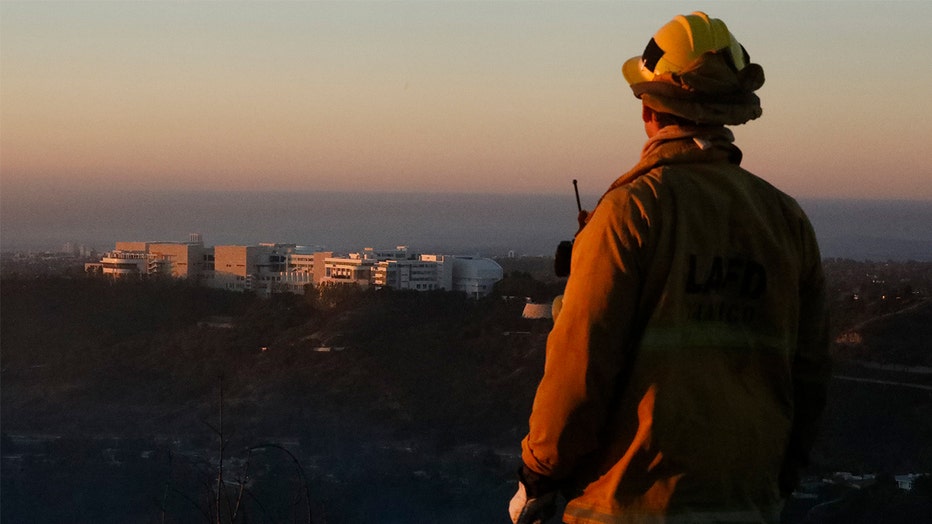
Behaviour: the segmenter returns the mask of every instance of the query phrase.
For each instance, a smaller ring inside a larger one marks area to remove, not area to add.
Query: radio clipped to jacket
[[[554,271],[557,277],[567,277],[570,275],[572,251],[574,240],[563,240],[558,245],[554,257]],[[581,205],[578,189],[577,180],[573,178],[573,183],[579,217],[583,216],[583,211]],[[582,220],[580,219],[580,230],[582,227]]]

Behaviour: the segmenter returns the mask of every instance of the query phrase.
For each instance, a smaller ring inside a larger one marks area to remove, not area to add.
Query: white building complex
[[[490,293],[494,284],[503,278],[502,267],[491,259],[469,256],[410,253],[405,245],[391,250],[365,249],[361,252],[341,255],[326,251],[317,251],[294,244],[222,245],[206,247],[198,234],[192,234],[188,242],[117,242],[114,250],[105,254],[98,263],[86,264],[86,271],[117,278],[159,275],[195,279],[207,286],[237,291],[251,291],[265,295],[285,292],[303,294],[307,284],[354,284],[364,287],[389,288],[421,291],[440,290],[462,291],[473,297],[481,297]]]

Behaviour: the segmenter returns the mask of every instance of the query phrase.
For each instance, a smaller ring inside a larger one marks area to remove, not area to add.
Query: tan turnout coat
[[[523,462],[536,472],[562,481],[568,502],[563,518],[566,523],[705,522],[777,522],[784,497],[807,458],[824,400],[829,368],[823,276],[819,251],[811,225],[796,201],[739,166],[741,155],[724,126],[699,131],[668,127],[647,143],[640,164],[611,186],[576,239],[562,309],[548,338],[545,371],[534,400],[529,433],[522,442]]]

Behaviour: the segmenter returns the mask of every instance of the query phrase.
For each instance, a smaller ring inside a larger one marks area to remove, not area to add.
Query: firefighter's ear
[[[654,115],[654,111],[646,105],[642,105],[642,119],[644,123],[648,123],[653,119]]]
[[[649,138],[653,137],[663,126],[660,120],[659,113],[644,104],[642,107],[642,119],[644,123],[645,132]]]

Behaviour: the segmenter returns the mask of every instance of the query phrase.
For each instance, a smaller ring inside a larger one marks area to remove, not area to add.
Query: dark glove
[[[557,491],[555,483],[551,480],[530,470],[525,466],[518,473],[518,488],[509,505],[509,514],[514,524],[541,524],[554,515],[556,508],[556,497]]]
[[[581,210],[578,212],[577,221],[579,226],[578,230],[576,234],[578,235],[582,230],[588,222],[589,216],[589,212],[586,210]]]
[[[551,517],[555,512],[555,502],[556,492],[551,492],[535,497],[528,497],[525,485],[519,481],[517,492],[511,500],[509,506],[509,514],[514,524],[541,524]]]

